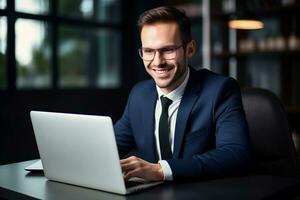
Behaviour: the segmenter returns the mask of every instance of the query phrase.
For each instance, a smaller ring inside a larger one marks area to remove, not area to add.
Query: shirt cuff
[[[160,160],[157,162],[161,165],[164,176],[164,180],[167,181],[172,181],[173,179],[172,171],[167,161],[165,160]]]

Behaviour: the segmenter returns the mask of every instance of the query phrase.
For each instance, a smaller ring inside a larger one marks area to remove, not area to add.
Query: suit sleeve
[[[120,158],[124,157],[127,154],[135,147],[135,144],[133,136],[132,129],[129,117],[129,113],[131,101],[132,93],[134,92],[131,92],[128,99],[127,104],[125,108],[124,112],[121,118],[115,123],[114,128],[116,139],[117,144]]]
[[[238,85],[234,79],[230,78],[223,82],[216,93],[213,104],[213,121],[215,132],[215,148],[202,154],[197,154],[190,158],[167,160],[172,170],[174,180],[198,178],[200,177],[205,178],[207,177],[212,178],[241,173],[250,163],[249,149],[248,128],[245,117],[242,104],[240,90]]]

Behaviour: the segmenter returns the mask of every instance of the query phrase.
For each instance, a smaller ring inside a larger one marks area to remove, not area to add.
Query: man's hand
[[[121,160],[121,166],[124,173],[125,179],[127,180],[132,177],[137,177],[142,178],[149,181],[160,181],[164,180],[164,177],[162,169],[160,165],[161,164],[158,164],[150,163],[135,156],[131,156],[131,157],[124,159]]]

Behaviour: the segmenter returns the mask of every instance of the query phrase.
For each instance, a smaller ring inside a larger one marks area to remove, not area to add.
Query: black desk
[[[149,200],[154,200],[198,199],[239,199],[243,200],[252,199],[261,199],[268,198],[273,199],[277,197],[280,199],[287,199],[291,196],[296,194],[297,188],[300,189],[300,179],[294,178],[270,176],[263,176],[261,175],[222,179],[206,181],[178,183],[163,184],[141,192],[127,196],[123,196],[75,186],[47,180],[41,173],[37,174],[26,172],[23,168],[35,161],[27,161],[18,163],[0,166],[0,198],[9,199],[41,199],[58,200],[62,199],[66,200],[70,199],[75,200],[101,199],[132,200],[136,199]]]

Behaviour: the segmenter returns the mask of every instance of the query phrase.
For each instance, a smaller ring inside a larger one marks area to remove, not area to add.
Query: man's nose
[[[156,66],[158,66],[165,62],[165,61],[162,55],[159,51],[156,51],[156,52],[153,59],[152,64]]]

